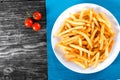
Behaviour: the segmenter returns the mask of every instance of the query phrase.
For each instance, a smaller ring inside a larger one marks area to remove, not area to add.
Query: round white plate
[[[116,58],[118,56],[120,48],[120,31],[119,24],[115,17],[106,9],[101,6],[95,4],[87,3],[81,3],[83,4],[78,4],[71,7],[65,10],[57,19],[53,27],[51,37],[51,41],[53,50],[57,58],[64,66],[73,71],[80,73],[86,73],[84,74],[94,73],[102,70],[109,66]],[[55,49],[55,44],[59,41],[53,36],[55,33],[59,28],[61,24],[64,20],[65,18],[69,17],[69,13],[74,13],[81,10],[82,9],[84,8],[92,8],[97,12],[101,12],[105,14],[108,18],[110,21],[114,30],[115,30],[116,34],[115,39],[114,38],[115,42],[109,56],[108,57],[105,61],[101,63],[95,68],[89,67],[91,68],[85,69],[84,69],[77,65],[71,62],[66,62],[64,58],[63,57],[63,53],[62,53]]]

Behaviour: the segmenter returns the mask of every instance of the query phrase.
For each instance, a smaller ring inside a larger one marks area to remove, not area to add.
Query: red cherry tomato
[[[43,15],[39,12],[37,11],[33,13],[33,19],[37,20],[41,20],[42,16]]]
[[[41,25],[39,23],[35,22],[32,26],[33,30],[35,31],[39,31],[41,29]]]
[[[26,18],[24,24],[27,28],[30,28],[33,24],[33,22],[31,18]]]

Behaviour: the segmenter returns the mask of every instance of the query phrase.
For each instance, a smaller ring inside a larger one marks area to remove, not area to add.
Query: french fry
[[[82,26],[76,26],[78,27],[71,28],[58,34],[58,36],[60,36],[72,31],[73,30],[78,29],[82,29],[84,27]]]
[[[89,39],[93,40],[97,31],[97,28],[96,28],[91,35],[91,38]]]
[[[79,46],[82,47],[82,41],[80,37],[79,40]],[[82,52],[83,51],[79,50],[80,52],[81,57],[82,56]]]
[[[97,20],[94,16],[93,20],[95,24],[95,25],[99,27],[99,25]]]
[[[70,38],[62,41],[62,43],[67,45],[72,43],[76,41],[78,38],[79,40],[79,36],[74,36]]]
[[[111,28],[111,24],[107,17],[105,16],[106,15],[100,12],[99,14],[106,23],[105,24],[107,23],[107,25],[110,29]]]
[[[80,26],[85,24],[85,23],[80,21],[78,22],[79,21],[74,21],[67,19],[64,21],[70,24],[74,27],[75,26]]]
[[[91,54],[91,52],[86,49],[82,48],[82,47],[71,44],[69,45],[74,48],[85,52],[89,54]]]
[[[100,53],[98,52],[95,57],[96,57],[95,60],[94,67],[98,67],[97,66],[99,62],[98,63],[99,59]]]
[[[62,48],[64,50],[70,50],[71,51],[73,49],[67,46],[65,46],[61,44],[57,44],[56,47]]]
[[[68,37],[75,36],[77,34],[75,33],[68,33],[60,36],[63,38],[63,39]]]
[[[76,17],[74,16],[75,15],[70,13],[70,18],[72,18],[74,22],[75,19],[76,21]]]
[[[59,29],[54,36],[56,36],[63,30],[65,23],[66,22],[63,22]]]
[[[85,11],[86,9],[85,8],[81,10],[80,14],[79,19],[82,19]]]
[[[72,26],[68,23],[64,24],[66,25],[69,30],[71,27]]]
[[[86,66],[80,62],[73,60],[74,63],[80,66],[84,69],[86,69]]]
[[[91,9],[89,9],[89,16],[90,14],[89,18],[90,17],[89,21],[91,22],[93,17],[93,10]]]

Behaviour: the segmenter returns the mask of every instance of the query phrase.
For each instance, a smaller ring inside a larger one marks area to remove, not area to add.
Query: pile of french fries
[[[78,12],[74,13],[70,13],[70,16],[64,20],[59,29],[54,35],[55,37],[59,39],[59,41],[56,45],[56,48],[62,48],[64,50],[64,54],[63,56],[66,60],[67,61],[73,62],[78,65],[85,69],[91,67],[97,67],[99,63],[103,62],[108,56],[111,50],[114,43],[114,39],[115,33],[112,28],[111,24],[107,17],[106,17],[104,13],[100,12],[96,12],[94,9],[90,8],[86,9],[86,8]]]

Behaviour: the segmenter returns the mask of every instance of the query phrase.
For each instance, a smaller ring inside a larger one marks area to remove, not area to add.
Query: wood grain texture
[[[45,0],[0,0],[0,80],[47,80],[47,61],[46,36],[46,25]],[[29,29],[25,28],[23,24],[25,17],[27,17],[27,14],[25,13],[29,13],[31,16],[34,11],[38,11],[42,12],[43,16],[42,20],[40,22],[42,26],[42,28],[39,32],[35,32],[31,29]]]

